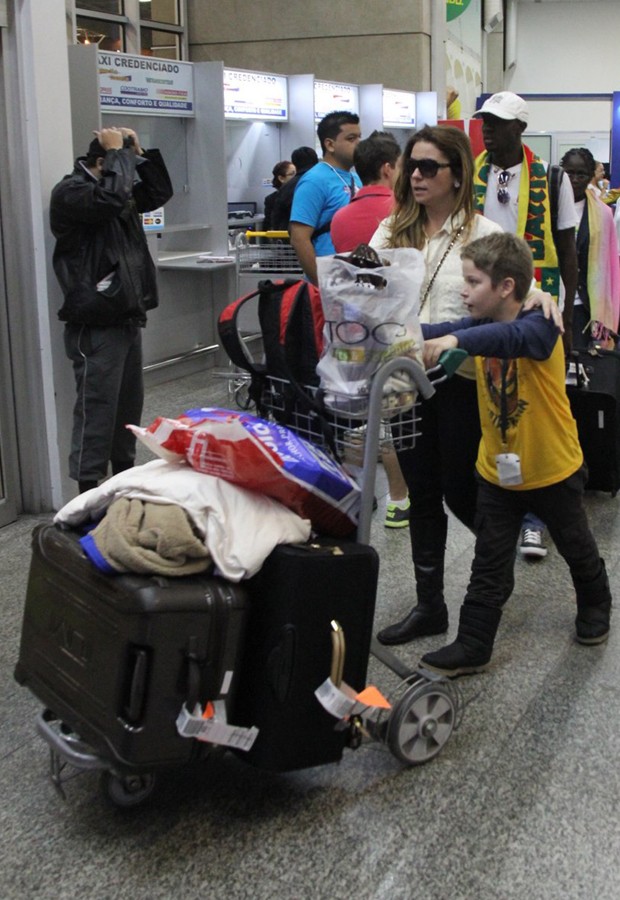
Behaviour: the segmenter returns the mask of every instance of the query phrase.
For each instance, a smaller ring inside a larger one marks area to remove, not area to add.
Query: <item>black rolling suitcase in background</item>
[[[145,771],[158,766],[181,764],[206,753],[207,744],[182,737],[176,730],[176,719],[184,703],[193,708],[194,702],[225,700],[227,709],[234,694],[247,617],[247,594],[241,587],[207,575],[168,578],[137,575],[106,575],[98,571],[82,552],[76,532],[62,531],[52,525],[42,525],[33,532],[33,550],[15,680],[28,687],[45,706],[103,758],[122,771]]]
[[[620,487],[620,353],[613,351],[597,350],[595,355],[586,350],[575,350],[572,355],[572,360],[567,379],[567,393],[578,428],[580,441],[589,473],[586,489],[608,492],[614,497]],[[585,379],[573,370],[576,361],[583,370]]]
[[[236,725],[259,728],[258,735],[251,749],[240,754],[243,759],[261,768],[274,771],[285,771],[337,761],[341,758],[346,741],[346,732],[336,729],[337,720],[321,706],[313,692],[330,676],[332,656],[331,621],[336,620],[343,629],[346,646],[343,676],[345,682],[358,691],[365,688],[378,578],[378,556],[372,547],[351,542],[323,541],[314,545],[283,545],[275,548],[257,575],[249,581],[250,611],[246,644],[231,720]]]

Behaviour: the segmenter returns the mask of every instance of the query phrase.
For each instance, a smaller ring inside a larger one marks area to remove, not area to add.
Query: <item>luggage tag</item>
[[[390,709],[391,705],[379,690],[372,685],[367,686],[361,693],[357,692],[343,681],[338,686],[328,677],[315,691],[315,696],[324,709],[337,719],[346,720],[352,716],[370,712],[380,709]]]
[[[207,702],[204,712],[198,703],[191,713],[184,703],[176,721],[177,730],[181,737],[190,738],[222,746],[226,746],[245,751],[249,751],[253,745],[259,732],[256,727],[247,728],[228,724],[226,720],[226,711],[223,701]]]
[[[583,389],[587,389],[589,385],[590,379],[583,364],[580,362],[570,361],[568,364],[565,382],[565,385],[579,387]]]
[[[326,711],[336,718],[340,720],[336,728],[343,727],[350,717],[377,709],[390,709],[391,705],[378,689],[371,685],[367,686],[360,694],[343,681],[343,673],[345,654],[345,637],[342,627],[335,619],[330,622],[331,629],[332,655],[330,675],[314,692],[316,698]]]
[[[518,485],[523,483],[521,468],[520,457],[514,453],[505,452],[496,455],[496,462],[499,484],[503,486]]]

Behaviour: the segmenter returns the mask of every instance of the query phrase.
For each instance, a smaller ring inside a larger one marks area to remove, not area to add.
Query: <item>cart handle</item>
[[[249,230],[245,232],[246,238],[257,237],[266,237],[275,238],[288,239],[290,235],[288,231],[277,230],[275,231],[251,231]]]
[[[80,745],[72,746],[70,739],[62,734],[60,730],[60,720],[55,719],[49,710],[43,710],[36,719],[36,728],[41,737],[48,743],[52,752],[58,755],[66,762],[78,769],[92,770],[109,769],[109,763],[94,753],[90,753],[85,750],[80,749]]]
[[[438,365],[426,370],[426,374],[433,385],[443,382],[452,376],[468,356],[467,352],[461,348],[454,348],[445,351],[440,355]]]

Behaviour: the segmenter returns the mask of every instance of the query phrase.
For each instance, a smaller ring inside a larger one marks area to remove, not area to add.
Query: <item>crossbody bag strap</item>
[[[426,288],[419,307],[419,313],[423,309],[438,274],[446,259],[464,230],[465,226],[461,225],[457,231],[453,236],[447,248],[438,263],[430,279]]]

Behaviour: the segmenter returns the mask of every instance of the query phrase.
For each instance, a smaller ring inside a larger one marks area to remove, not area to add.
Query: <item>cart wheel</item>
[[[395,705],[388,720],[386,740],[390,750],[402,762],[412,765],[419,765],[427,762],[439,753],[449,738],[455,725],[456,711],[453,700],[448,690],[439,684],[428,683],[421,686],[418,682],[410,687]]]
[[[123,776],[119,776],[109,771],[104,771],[101,778],[102,788],[106,798],[116,806],[126,808],[137,806],[144,802],[152,793],[155,785],[155,775],[151,773],[132,774]]]

